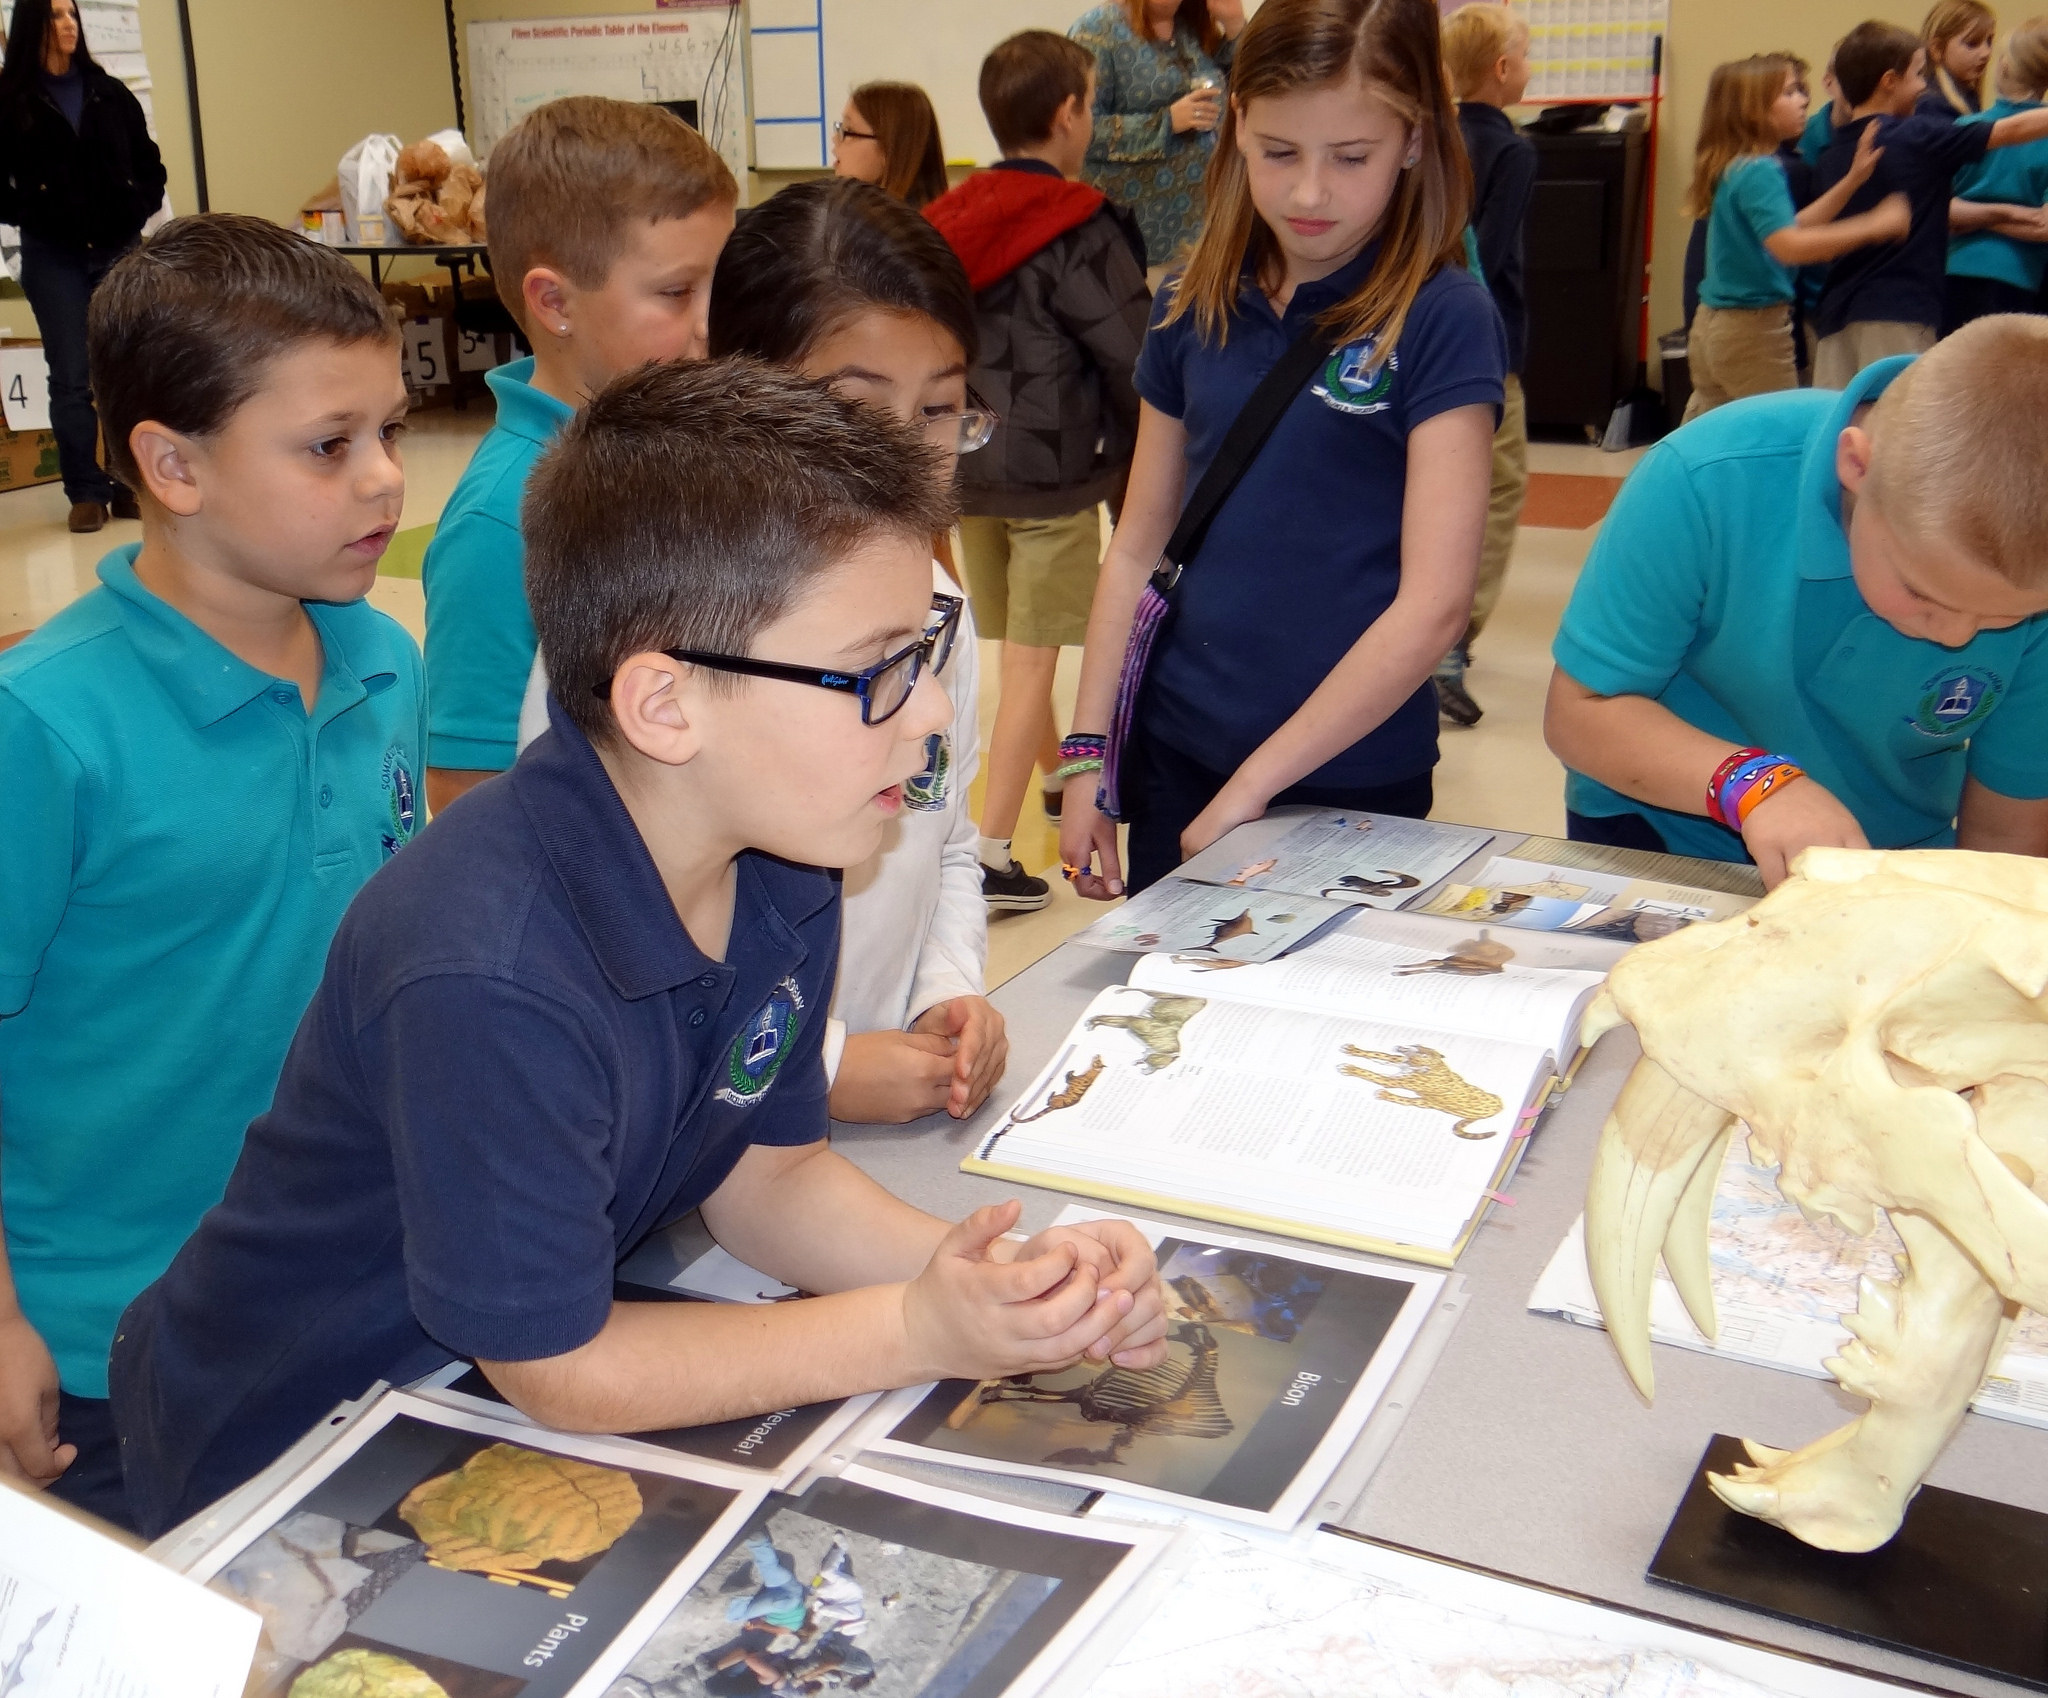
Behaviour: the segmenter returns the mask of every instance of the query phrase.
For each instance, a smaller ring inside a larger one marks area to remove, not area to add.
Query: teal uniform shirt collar
[[[124,631],[139,658],[196,729],[212,726],[269,691],[298,706],[297,688],[247,663],[147,588],[138,579],[133,566],[142,546],[131,543],[103,557],[96,575],[115,598]],[[303,603],[319,631],[323,652],[323,675],[313,720],[321,725],[349,707],[396,684],[398,674],[387,664],[364,673],[350,654],[349,616],[363,604],[330,605]]]
[[[535,357],[531,356],[492,369],[484,375],[497,403],[496,427],[544,447],[549,446],[576,409],[534,386]]]
[[[1877,361],[1857,374],[1820,427],[1811,436],[1802,462],[1798,562],[1799,575],[1806,580],[1842,579],[1854,575],[1842,509],[1842,491],[1837,468],[1837,450],[1841,432],[1852,423],[1856,409],[1876,399],[1911,364],[1914,356],[1902,355]]]

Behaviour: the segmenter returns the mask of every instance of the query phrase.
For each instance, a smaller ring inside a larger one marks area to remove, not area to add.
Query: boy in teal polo
[[[1566,768],[1569,829],[1575,839],[1757,863],[1767,886],[1779,882],[1795,854],[1813,844],[2048,853],[2048,618],[2048,408],[2048,320],[2002,315],[1982,319],[1917,359],[1892,358],[1864,370],[1845,392],[1789,391],[1730,404],[1687,426],[1654,449],[1626,484],[1582,573],[1556,639],[1545,735]]]
[[[342,913],[358,889],[415,831],[426,737],[420,656],[403,629],[362,602],[400,514],[405,484],[396,445],[406,409],[395,328],[378,293],[341,258],[255,217],[211,215],[175,220],[115,266],[93,298],[88,345],[112,471],[141,497],[144,540],[107,556],[94,589],[0,659],[0,1032],[0,1469],[120,1523],[128,1516],[106,1399],[108,1350],[121,1310],[163,1270],[225,1186],[250,1119],[264,1109]]]
[[[490,241],[493,274],[535,353],[487,375],[499,413],[442,513],[423,565],[427,670],[433,683],[427,800],[435,810],[514,761],[520,707],[538,645],[524,590],[520,507],[529,470],[579,405],[612,378],[646,363],[704,356],[712,270],[734,220],[737,188],[724,160],[694,130],[659,107],[598,97],[571,97],[537,108],[496,145],[491,156]]]

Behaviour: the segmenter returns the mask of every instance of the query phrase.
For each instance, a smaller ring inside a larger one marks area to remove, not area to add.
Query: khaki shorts
[[[1683,418],[1688,422],[1704,412],[1739,398],[1797,388],[1797,373],[1789,306],[1781,304],[1760,308],[1716,308],[1704,305],[1698,309],[1688,341],[1693,391]]]
[[[1894,321],[1857,321],[1817,342],[1813,365],[1815,388],[1843,390],[1862,369],[1884,358],[1902,354],[1923,354],[1933,347],[1938,336],[1934,326]]]
[[[961,522],[964,574],[979,635],[1034,647],[1080,645],[1084,640],[1100,562],[1101,532],[1097,507],[1051,519],[1009,519],[967,515]]]

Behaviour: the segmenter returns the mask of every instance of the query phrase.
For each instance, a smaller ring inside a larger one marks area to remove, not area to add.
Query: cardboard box
[[[481,373],[513,358],[510,335],[476,336],[461,331],[454,322],[454,294],[447,280],[386,282],[382,293],[400,309],[404,379],[415,411],[451,404],[459,387],[469,397],[482,391]],[[495,299],[495,288],[488,276],[465,278],[463,291],[465,299]]]
[[[47,429],[12,431],[0,426],[0,491],[57,481],[61,476],[55,434]],[[0,347],[41,347],[39,338],[0,338]]]

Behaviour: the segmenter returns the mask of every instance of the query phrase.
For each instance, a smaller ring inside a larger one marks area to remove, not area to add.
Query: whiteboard
[[[467,28],[468,113],[473,149],[481,158],[516,121],[533,108],[566,95],[598,95],[636,102],[697,99],[701,126],[742,183],[748,166],[743,34],[737,1],[711,0],[705,4],[651,13],[470,22]]]

